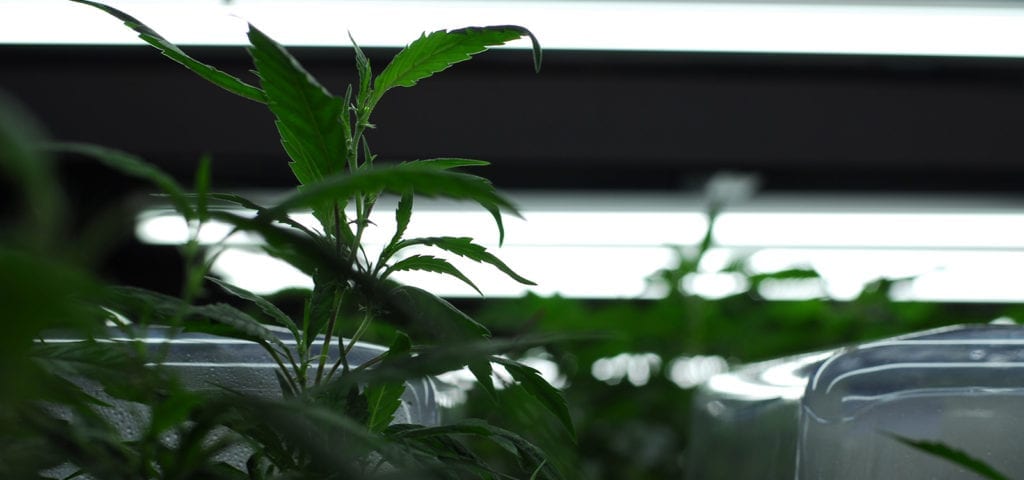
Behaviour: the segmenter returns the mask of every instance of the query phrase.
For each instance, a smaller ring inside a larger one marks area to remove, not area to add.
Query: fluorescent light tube
[[[778,300],[823,297],[851,299],[868,284],[880,278],[915,280],[900,284],[893,293],[895,300],[1024,302],[1024,292],[1015,291],[1024,270],[1024,213],[1024,205],[997,199],[903,198],[774,197],[761,195],[721,215],[713,233],[717,246],[705,255],[697,272],[684,278],[682,288],[708,298],[721,298],[750,288],[742,275],[725,271],[729,265],[740,260],[749,275],[799,268],[814,269],[822,279],[774,281],[762,286],[761,295]],[[584,298],[655,298],[665,294],[648,283],[648,276],[677,262],[677,248],[699,244],[708,225],[698,197],[639,194],[513,194],[526,219],[506,218],[506,243],[498,249],[497,233],[489,214],[453,203],[427,200],[418,203],[406,236],[469,236],[493,251],[516,271],[539,284],[528,291]],[[214,266],[214,272],[248,289],[266,294],[288,286],[311,286],[310,280],[292,267],[259,253],[259,237],[236,234],[225,240],[230,228],[213,222],[200,230],[200,243],[228,245]],[[167,209],[142,212],[137,219],[137,237],[145,243],[180,244],[188,239],[188,228],[180,217]],[[529,290],[489,266],[454,257],[450,260],[474,280],[488,297],[514,297]],[[456,279],[423,272],[398,272],[395,279],[428,287],[445,296],[477,297],[476,291]],[[371,258],[394,233],[393,205],[383,198],[365,238]],[[310,227],[316,223],[310,214],[297,214],[296,219]]]
[[[245,44],[244,21],[250,21],[286,45],[349,45],[348,31],[364,46],[402,46],[426,30],[490,24],[520,24],[533,30],[547,49],[802,53],[1024,57],[1024,7],[1008,2],[973,5],[969,2],[903,5],[888,5],[871,2],[824,3],[802,2],[584,1],[414,0],[333,1],[325,0],[236,0],[230,4],[212,0],[168,0],[134,1],[111,1],[179,44],[234,45]],[[7,0],[0,2],[0,43],[41,44],[123,44],[140,42],[104,13],[62,0]]]

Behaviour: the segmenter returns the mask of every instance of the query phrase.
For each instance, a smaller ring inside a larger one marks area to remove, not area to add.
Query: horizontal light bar
[[[892,292],[895,300],[1024,302],[1024,292],[1017,292],[1024,266],[1024,212],[1024,205],[1001,199],[904,198],[774,197],[762,195],[719,216],[714,233],[715,247],[703,257],[699,270],[683,279],[683,289],[714,299],[745,291],[749,286],[744,274],[724,271],[730,264],[741,261],[749,275],[799,268],[814,269],[821,279],[772,280],[760,286],[762,297],[779,300],[822,297],[852,299],[869,283],[881,278],[915,280],[900,283]],[[709,224],[697,197],[675,195],[515,194],[525,219],[506,218],[506,243],[498,249],[496,229],[489,213],[456,204],[427,200],[420,202],[405,235],[411,237],[444,235],[474,237],[518,272],[539,284],[529,291],[585,298],[652,298],[664,295],[646,280],[656,271],[672,266],[678,259],[677,247],[699,244]],[[201,243],[229,245],[216,262],[214,271],[250,290],[268,293],[287,286],[310,286],[310,280],[292,267],[259,253],[259,237],[235,235],[225,240],[230,228],[215,223],[204,226],[199,235]],[[140,213],[136,235],[145,243],[180,244],[189,236],[185,222],[167,209]],[[479,285],[487,296],[514,297],[528,290],[489,266],[453,257],[452,261]],[[395,277],[411,284],[424,285],[445,296],[477,296],[475,290],[455,279],[422,272],[401,272]],[[364,236],[371,259],[394,233],[393,204],[382,198],[372,225]],[[316,223],[310,214],[298,214],[299,221],[311,226]]]
[[[320,0],[235,0],[229,4],[213,0],[109,1],[129,12],[178,44],[235,45],[245,44],[245,21],[250,21],[284,44],[326,46],[349,45],[348,31],[364,46],[403,46],[424,31],[476,25],[519,24],[531,29],[548,49],[803,53],[1024,57],[1024,8],[1011,2],[976,4],[970,2],[903,5],[887,5],[870,2],[767,2],[615,1],[383,0],[340,1]],[[115,21],[99,11],[63,0],[7,0],[0,3],[0,43],[35,44],[131,44],[140,42]]]

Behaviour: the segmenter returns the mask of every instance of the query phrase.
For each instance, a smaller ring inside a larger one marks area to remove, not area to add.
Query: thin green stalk
[[[199,251],[199,244],[198,239],[204,223],[200,220],[188,220],[189,239],[182,248],[184,268],[182,286],[182,301],[177,311],[170,321],[171,325],[180,325],[187,315],[200,288],[201,280],[208,269],[206,262],[197,262]],[[156,358],[162,359],[167,357],[171,346],[169,342],[162,342],[156,353]]]
[[[333,205],[335,246],[336,254],[340,259],[341,255],[341,248],[342,244],[341,235],[341,226],[342,216],[340,210],[340,206],[336,200]]]
[[[289,375],[288,371],[280,357],[279,353],[268,344],[263,343],[265,351],[266,349],[277,365],[283,376],[293,391],[297,393],[302,391],[298,386],[293,378]],[[293,368],[295,367],[294,362],[292,362]]]
[[[358,259],[358,255],[361,248],[361,239],[366,225],[368,221],[368,212],[364,211],[364,197],[360,194],[356,196],[357,207],[356,230],[352,243],[350,262],[357,271],[363,272],[363,267]]]
[[[368,308],[356,332],[350,340],[348,344],[344,349],[344,354],[346,355],[350,352],[365,333],[371,323],[372,317]]]
[[[332,367],[328,374],[328,381],[332,378],[340,366],[344,375],[351,370],[347,361],[347,356],[365,333],[372,319],[368,310],[363,319],[347,346],[342,346],[342,339],[339,335],[339,350],[340,354],[338,359]]]
[[[364,370],[382,362],[387,356],[387,352],[384,352],[359,365],[352,369],[353,372],[356,372]]]
[[[332,338],[336,323],[339,316],[342,303],[343,296],[339,295],[332,315],[328,323],[320,353],[316,376],[314,385],[320,385],[322,380],[330,345],[330,341]]]
[[[295,358],[290,349],[286,348],[283,350],[287,358],[289,363],[291,367],[293,372],[297,375],[301,373],[299,366],[295,359]]]

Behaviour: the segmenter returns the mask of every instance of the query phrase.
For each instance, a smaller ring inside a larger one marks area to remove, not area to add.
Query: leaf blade
[[[448,339],[487,338],[491,336],[491,331],[447,301],[425,290],[410,285],[398,285],[384,293],[379,301],[388,307],[391,316],[383,317],[402,328],[423,328],[422,334],[434,335],[440,338]]]
[[[534,48],[535,69],[539,69],[541,59],[539,45],[534,35],[522,27],[510,25],[471,27],[448,31],[441,30],[422,35],[398,53],[375,80],[371,105],[375,105],[388,90],[397,87],[411,87],[420,81],[444,70],[457,63],[465,61],[493,46],[503,45],[509,41],[526,36],[530,38]]]
[[[283,200],[265,213],[273,218],[283,218],[287,212],[312,207],[321,202],[333,199],[348,198],[359,193],[374,193],[384,191],[400,194],[413,193],[424,196],[474,201],[499,218],[503,212],[521,216],[515,206],[483,178],[467,174],[406,164],[393,166],[383,166],[341,175],[335,175],[310,185]]]
[[[575,441],[576,433],[568,407],[567,402],[558,390],[540,376],[537,370],[518,362],[501,357],[495,356],[490,360],[503,366],[513,378],[517,381],[548,410],[556,416]]]
[[[984,462],[971,456],[965,452],[951,447],[943,443],[933,441],[912,439],[893,434],[888,434],[889,437],[903,444],[949,461],[991,480],[1009,480],[1009,478]]]
[[[250,23],[248,36],[252,46],[249,50],[267,98],[267,105],[275,117],[282,144],[292,161],[290,165],[293,173],[302,185],[310,184],[341,171],[345,168],[348,149],[348,136],[341,119],[345,112],[342,100],[332,95],[283,47]],[[328,201],[323,204],[313,206],[315,215],[325,226],[331,224],[332,210]]]
[[[393,382],[386,383],[368,386],[365,393],[368,401],[369,417],[367,421],[367,426],[370,431],[375,432],[380,432],[387,428],[394,419],[395,414],[401,405],[401,396],[405,393],[405,383]]]
[[[254,304],[266,315],[288,329],[293,334],[294,338],[299,339],[299,334],[298,327],[292,319],[275,305],[266,299],[254,293],[216,278],[207,276],[207,279],[211,281],[230,294]]]
[[[537,284],[519,275],[498,258],[489,252],[481,245],[474,243],[470,237],[421,237],[400,242],[397,246],[396,251],[409,246],[418,245],[432,246],[480,263],[490,264],[516,281],[525,285],[535,285]]]
[[[247,99],[262,103],[267,101],[262,90],[218,69],[198,61],[188,55],[176,45],[167,40],[161,35],[132,16],[122,11],[104,4],[88,0],[70,0],[74,2],[94,7],[107,13],[122,21],[125,25],[137,32],[140,38],[147,43],[156,48],[165,56],[184,66],[201,77],[223,89]]]
[[[482,293],[479,289],[468,277],[446,260],[428,255],[413,255],[397,262],[385,269],[382,278],[387,278],[391,273],[401,271],[424,271],[450,275],[457,278],[471,287],[482,295]]]

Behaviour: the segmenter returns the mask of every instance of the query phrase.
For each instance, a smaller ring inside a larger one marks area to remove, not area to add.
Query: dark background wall
[[[441,155],[483,158],[495,163],[486,173],[502,188],[674,189],[698,184],[710,171],[729,169],[761,173],[769,190],[871,190],[1016,191],[1024,168],[1024,143],[1020,134],[1024,119],[1024,61],[1016,59],[547,51],[542,73],[534,74],[526,51],[492,51],[412,88],[392,91],[380,105],[371,139],[382,158],[398,160]],[[0,87],[26,103],[59,139],[95,142],[138,153],[186,179],[201,152],[214,154],[216,178],[221,186],[290,186],[292,181],[269,114],[259,105],[217,89],[146,47],[100,47],[0,46]],[[353,77],[351,50],[308,48],[295,50],[296,56],[338,94]],[[249,77],[250,61],[242,48],[192,47],[191,54],[237,74]],[[374,65],[381,69],[393,50],[371,50]]]

